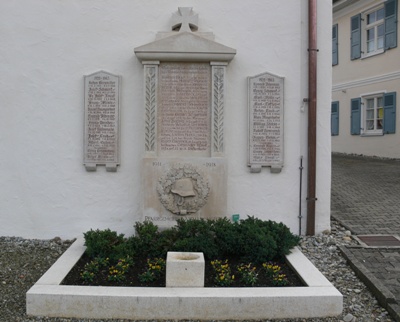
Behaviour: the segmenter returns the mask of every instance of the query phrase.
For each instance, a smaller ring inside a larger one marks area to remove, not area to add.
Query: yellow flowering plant
[[[147,270],[138,276],[140,282],[145,283],[149,282],[153,282],[162,277],[165,271],[165,267],[166,265],[165,259],[161,258],[155,258],[151,259],[147,259]]]
[[[229,267],[228,260],[223,261],[219,260],[212,260],[211,264],[213,268],[215,276],[214,277],[215,284],[218,286],[230,286],[234,281],[235,277],[231,272],[231,268]]]
[[[251,262],[247,264],[241,264],[237,266],[237,270],[240,276],[240,280],[247,285],[252,286],[253,286],[257,283],[258,279],[258,272],[256,266],[253,266]]]
[[[116,265],[112,266],[109,267],[109,271],[108,278],[109,281],[113,281],[120,282],[125,280],[126,278],[126,274],[129,270],[130,267],[133,261],[129,258],[121,258],[123,259],[119,259]]]
[[[284,286],[289,284],[289,282],[286,276],[286,275],[281,272],[281,266],[276,263],[272,262],[262,263],[263,268],[266,273],[268,277],[270,277],[274,286]]]
[[[109,259],[107,258],[102,258],[98,257],[88,263],[85,264],[84,269],[81,273],[80,276],[83,281],[88,284],[93,282],[96,276],[99,272],[101,268],[106,267],[109,263]]]

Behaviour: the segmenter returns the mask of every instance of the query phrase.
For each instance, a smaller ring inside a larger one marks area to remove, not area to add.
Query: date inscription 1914
[[[85,139],[84,164],[118,164],[119,153],[118,149],[119,129],[119,76],[113,75],[102,71],[85,77]]]

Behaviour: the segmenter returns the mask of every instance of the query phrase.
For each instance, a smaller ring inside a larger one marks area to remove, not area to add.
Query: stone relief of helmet
[[[189,178],[184,178],[177,180],[174,184],[173,189],[171,189],[171,192],[180,196],[181,197],[191,197],[195,196],[195,193],[193,187],[193,183],[191,179]]]

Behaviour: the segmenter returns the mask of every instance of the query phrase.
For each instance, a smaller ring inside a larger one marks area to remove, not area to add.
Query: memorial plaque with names
[[[160,64],[159,84],[160,92],[160,102],[158,114],[159,120],[159,149],[160,153],[171,155],[193,154],[205,156],[209,155],[210,147],[211,120],[210,111],[210,96],[211,68],[209,63],[175,63],[169,62]]]
[[[87,171],[95,171],[97,165],[105,165],[108,171],[116,171],[116,168],[119,163],[119,104],[120,76],[115,75],[102,71],[100,71],[84,77],[85,81],[85,122],[84,145],[84,164]]]
[[[271,172],[280,172],[283,165],[283,102],[284,78],[268,73],[262,74],[248,78],[249,130],[249,153],[248,164],[251,168],[251,172],[260,172],[262,166],[271,166]]]

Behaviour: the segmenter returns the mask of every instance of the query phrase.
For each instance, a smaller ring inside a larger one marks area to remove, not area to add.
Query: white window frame
[[[382,19],[371,24],[367,25],[368,20],[367,17],[370,14],[384,8],[384,3],[381,4],[361,13],[361,58],[365,58],[379,54],[383,53],[385,51],[384,46],[384,42],[382,48],[374,50],[375,51],[368,52],[368,42],[367,31],[372,28],[376,29],[375,30],[375,40],[376,46],[378,42],[377,27],[380,25],[385,24],[385,13],[383,13],[383,17]]]
[[[376,104],[377,98],[382,98],[382,104],[381,108],[383,113],[384,103],[384,95],[387,91],[380,91],[378,92],[362,94],[361,97],[361,133],[359,133],[363,136],[379,136],[383,135],[383,122],[382,124],[382,128],[380,129],[376,129],[377,125],[377,120],[376,116],[377,116],[376,110],[377,108]],[[374,129],[372,130],[368,130],[367,127],[367,100],[371,100],[369,99],[373,99],[375,100],[374,107],[374,113],[373,111],[374,119]],[[383,119],[383,115],[382,113],[382,121]]]

